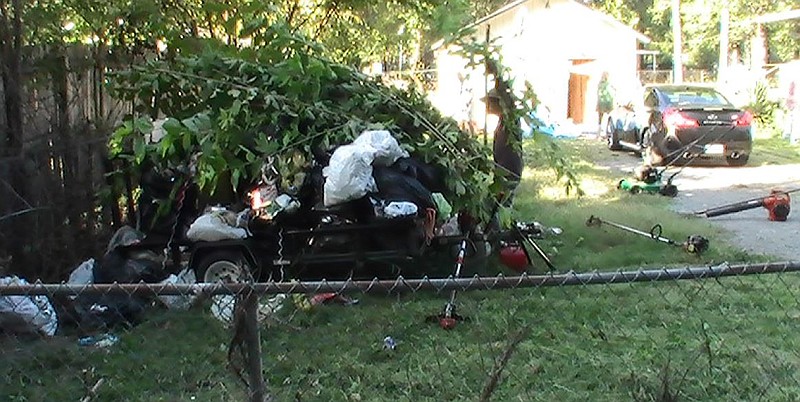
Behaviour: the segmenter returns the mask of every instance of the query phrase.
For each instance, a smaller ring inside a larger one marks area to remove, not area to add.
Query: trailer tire
[[[253,280],[252,273],[252,268],[241,251],[232,249],[221,250],[213,251],[203,256],[195,266],[195,273],[198,279],[206,283],[235,283],[248,282]]]

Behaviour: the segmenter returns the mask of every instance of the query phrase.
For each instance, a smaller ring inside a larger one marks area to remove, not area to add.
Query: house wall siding
[[[530,0],[475,27],[475,37],[482,42],[488,25],[491,36],[500,47],[503,63],[512,71],[517,88],[521,89],[526,81],[530,82],[543,104],[547,106],[555,119],[563,121],[567,118],[568,86],[571,71],[589,76],[584,107],[585,121],[589,122],[598,120],[595,112],[597,83],[602,72],[607,70],[613,84],[624,98],[639,85],[637,74],[637,39],[632,33],[597,17],[595,13],[570,0],[549,0],[549,7],[545,7],[547,0]],[[445,50],[441,50],[437,59],[439,71],[439,92],[436,97],[447,113],[459,119],[458,113],[451,113],[457,108],[454,93],[461,93],[460,104],[470,103],[468,107],[460,107],[462,117],[465,113],[476,127],[482,127],[485,105],[479,100],[484,94],[483,71],[465,71],[462,64]],[[595,61],[574,68],[572,60],[588,60]],[[459,82],[459,74],[465,80]]]

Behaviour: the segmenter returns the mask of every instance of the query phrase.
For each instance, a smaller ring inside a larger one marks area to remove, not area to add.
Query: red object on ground
[[[777,190],[773,190],[770,196],[763,199],[762,204],[768,211],[770,221],[786,221],[790,211],[791,202],[790,197],[787,193],[783,193]]]
[[[444,329],[448,330],[453,328],[455,327],[457,322],[455,318],[449,317],[442,317],[439,322],[440,326]]]
[[[509,246],[505,246],[501,248],[499,253],[501,262],[509,268],[519,273],[525,272],[529,264],[528,257],[520,245],[511,245]]]
[[[336,303],[334,304],[349,305],[356,304],[358,301],[347,296],[331,292],[321,293],[313,295],[309,299],[310,304],[314,306],[319,305]]]

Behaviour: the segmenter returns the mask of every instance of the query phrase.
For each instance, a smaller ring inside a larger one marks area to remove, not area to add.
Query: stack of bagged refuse
[[[449,205],[441,194],[444,188],[443,180],[435,168],[411,157],[388,131],[365,131],[350,144],[340,146],[333,152],[328,165],[322,171],[324,178],[324,206],[330,207],[369,196],[377,216],[391,218],[420,215],[428,211],[436,211],[440,217],[444,211],[449,213]]]

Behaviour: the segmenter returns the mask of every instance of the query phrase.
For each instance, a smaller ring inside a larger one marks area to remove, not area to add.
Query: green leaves
[[[153,127],[149,119],[125,123],[115,137],[116,147],[133,146],[137,162],[148,159],[158,166],[167,167],[186,163],[192,155],[197,154],[197,180],[204,191],[211,193],[223,187],[233,187],[257,179],[261,163],[270,155],[278,158],[285,191],[293,186],[297,186],[313,160],[312,149],[329,150],[349,142],[366,129],[387,129],[414,155],[439,167],[446,176],[446,197],[455,208],[468,210],[481,217],[494,180],[494,167],[489,150],[459,128],[454,120],[442,117],[421,94],[387,87],[350,68],[330,61],[305,48],[306,41],[276,25],[267,30],[274,40],[260,48],[234,52],[209,50],[201,55],[186,55],[171,61],[150,62],[128,73],[115,76],[114,89],[132,99],[155,99],[153,103],[143,104],[150,115],[165,115],[170,117],[161,125],[166,134],[157,145],[146,145],[142,133]]]

